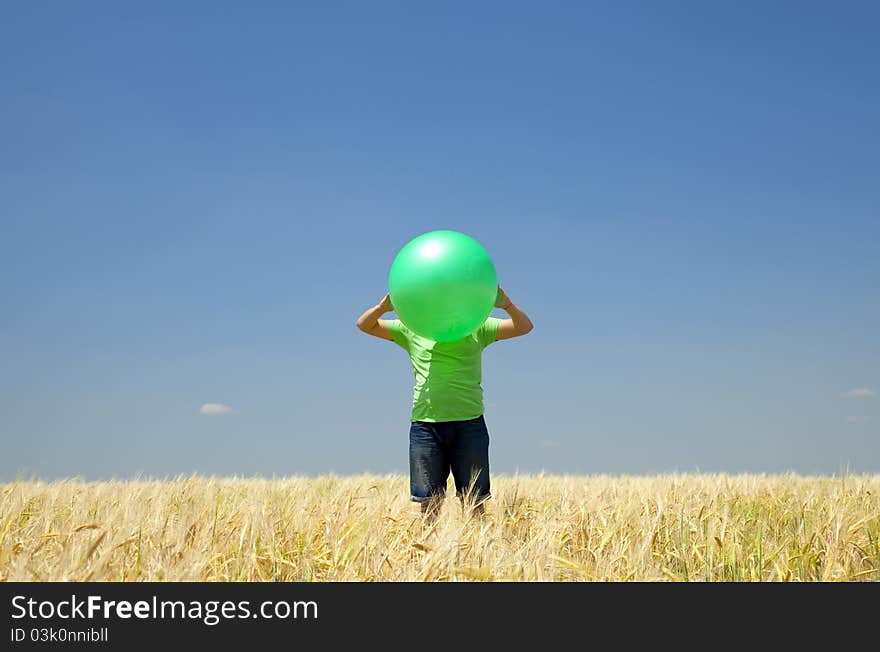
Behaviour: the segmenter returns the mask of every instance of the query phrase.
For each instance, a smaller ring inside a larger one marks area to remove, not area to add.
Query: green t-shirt
[[[472,419],[480,416],[484,412],[481,367],[481,355],[484,348],[496,340],[499,318],[488,318],[475,332],[461,339],[449,342],[437,342],[417,335],[399,320],[389,320],[388,325],[393,341],[409,353],[415,378],[412,413],[412,421],[440,422]]]

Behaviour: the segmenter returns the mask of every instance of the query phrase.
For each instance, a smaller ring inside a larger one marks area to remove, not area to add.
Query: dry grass
[[[0,580],[213,581],[590,580],[789,581],[880,580],[880,476],[819,477],[739,475],[666,475],[654,477],[578,477],[540,476],[492,478],[494,495],[482,520],[464,518],[457,501],[447,500],[438,522],[429,526],[417,515],[405,478],[368,476],[273,479],[182,478],[170,481],[14,483],[0,484]]]

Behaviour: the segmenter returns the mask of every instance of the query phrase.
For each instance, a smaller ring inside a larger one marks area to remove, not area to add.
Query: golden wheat
[[[408,498],[408,481],[402,476],[368,476],[273,479],[223,479],[194,477],[163,481],[80,482],[15,482],[0,485],[0,580],[205,581],[440,581],[501,580],[526,581],[801,581],[880,580],[880,476],[822,477],[700,474],[645,477],[494,476],[493,497],[483,518],[467,518],[456,500],[447,500],[436,523],[426,524]]]

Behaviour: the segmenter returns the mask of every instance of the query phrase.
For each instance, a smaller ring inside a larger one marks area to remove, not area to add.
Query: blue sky
[[[383,296],[393,255],[413,236],[439,227],[460,230],[481,241],[495,261],[501,283],[536,323],[530,336],[493,345],[484,354],[484,384],[494,472],[631,473],[693,471],[835,473],[880,471],[880,159],[880,43],[875,36],[880,9],[870,2],[462,3],[148,3],[55,3],[7,5],[0,23],[0,433],[0,478],[165,476],[184,473],[268,475],[405,471],[412,374],[403,350],[355,330],[356,316]],[[204,403],[228,404],[228,414],[200,415]]]

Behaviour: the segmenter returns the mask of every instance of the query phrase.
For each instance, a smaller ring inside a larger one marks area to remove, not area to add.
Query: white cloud
[[[231,407],[225,404],[219,403],[204,403],[200,408],[199,412],[203,415],[219,415],[226,414],[232,411]]]
[[[858,388],[847,391],[843,395],[844,397],[859,398],[867,398],[876,396],[876,392],[869,388]]]

